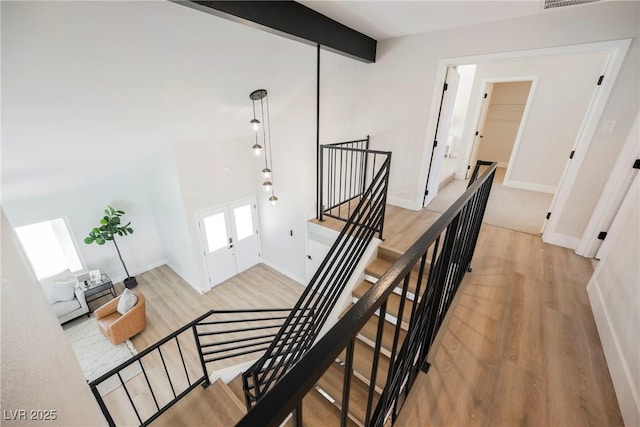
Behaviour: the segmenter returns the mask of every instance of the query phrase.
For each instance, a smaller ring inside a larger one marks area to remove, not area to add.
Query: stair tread
[[[387,302],[387,313],[397,318],[399,317],[401,299],[401,296],[391,292]],[[365,280],[353,290],[353,296],[360,299],[374,284]],[[403,315],[401,320],[408,324],[409,322],[411,311],[414,303],[409,299],[405,298],[405,302],[403,311]]]
[[[380,258],[375,258],[365,269],[365,274],[366,274],[377,279],[379,278],[387,272],[394,263]],[[419,273],[419,269],[420,263],[417,263],[412,270],[410,278],[408,287],[408,291],[414,294],[416,293],[417,283]],[[425,268],[423,283],[423,285],[426,280],[426,276],[428,273],[428,268]]]
[[[219,378],[214,384],[223,392],[243,416],[246,412],[246,407],[230,387],[226,384]]]
[[[356,376],[352,376],[349,397],[349,408],[350,416],[355,417],[359,424],[364,424],[369,390],[367,385]],[[342,403],[342,398],[344,375],[344,367],[335,362],[318,381],[318,386],[335,400],[334,406],[340,407]],[[377,402],[379,397],[378,393],[374,392],[373,401],[373,407]]]
[[[205,389],[199,388],[188,394],[182,400],[153,422],[154,426],[162,426],[191,425],[194,423],[205,423],[214,427],[222,427],[236,424],[244,415],[246,411],[239,405],[235,396],[221,380],[218,380]],[[214,418],[206,414],[215,414]]]
[[[357,372],[359,377],[365,384],[369,384],[373,364],[374,348],[356,338],[354,348],[353,370]],[[382,353],[379,353],[378,366],[375,385],[381,390],[384,388],[389,367],[389,358]],[[341,362],[346,362],[346,350],[340,354],[339,358]]]
[[[245,399],[243,387],[242,377],[241,373],[235,377],[228,383],[226,385],[243,405],[243,409],[245,406]]]
[[[370,341],[371,345],[375,345],[379,316],[372,316],[360,331],[360,335],[361,335]],[[383,331],[381,347],[390,352],[392,349],[395,330],[395,325],[385,320],[383,326]],[[401,327],[399,338],[399,347],[402,343],[406,335],[406,331]]]
[[[332,403],[323,396],[314,388],[310,390],[304,398],[302,411],[303,419],[303,425],[309,427],[322,427],[330,425],[335,426],[340,425],[341,417],[341,411]],[[351,420],[347,418],[347,425],[353,427],[358,426]]]

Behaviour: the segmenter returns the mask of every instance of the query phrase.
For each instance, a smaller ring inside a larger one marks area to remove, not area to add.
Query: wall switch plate
[[[617,120],[606,120],[603,125],[601,131],[603,133],[612,133],[615,128],[616,124],[617,124]]]

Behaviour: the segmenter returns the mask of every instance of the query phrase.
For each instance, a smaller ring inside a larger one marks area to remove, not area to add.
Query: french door
[[[210,286],[213,287],[259,263],[260,259],[260,246],[257,216],[257,208],[255,198],[248,198],[234,203],[198,212],[197,217],[201,242]]]

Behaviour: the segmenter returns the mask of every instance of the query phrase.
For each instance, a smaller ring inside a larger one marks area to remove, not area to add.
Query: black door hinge
[[[478,136],[479,135],[479,131],[476,131],[475,134],[475,136]]]
[[[599,87],[602,83],[604,78],[604,75],[601,75],[598,80],[597,84]]]
[[[572,159],[574,157],[575,151],[576,150],[572,150],[570,154],[569,159]]]
[[[634,169],[640,169],[640,159],[636,159],[633,166]]]
[[[488,93],[484,93],[484,98],[486,99],[488,97]]]
[[[603,231],[598,234],[597,239],[601,240],[605,240],[606,236],[607,236],[607,232]]]
[[[549,218],[550,220],[551,213],[552,212],[548,212],[546,216],[547,221]]]
[[[444,86],[443,91],[446,91],[448,88],[448,83],[444,83]]]

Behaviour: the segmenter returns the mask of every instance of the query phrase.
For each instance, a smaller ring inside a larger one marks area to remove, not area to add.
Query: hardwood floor
[[[166,265],[137,276],[139,289],[146,297],[147,327],[131,339],[136,349],[140,352],[211,309],[278,308],[291,308],[305,288],[263,264],[260,264],[201,295],[194,290]],[[155,351],[141,358],[145,372],[137,375],[126,382],[127,391],[121,386],[106,395],[104,399],[117,425],[138,425],[137,417],[127,395],[129,393],[143,421],[152,416],[158,406],[162,407],[171,401],[174,393],[179,394],[203,374],[192,331],[189,329],[161,347],[162,355]],[[243,402],[236,400],[229,403],[226,385],[217,383],[204,390],[199,386],[152,424],[157,425],[199,425],[222,426],[235,424],[244,413]],[[230,361],[224,360],[207,366],[209,372],[229,365]],[[255,359],[256,355],[249,354],[233,360],[233,364]],[[234,338],[234,334],[220,335],[220,339]],[[117,285],[119,295],[123,289],[121,283]],[[149,382],[154,390],[151,394]],[[182,362],[181,353],[184,357],[184,366]]]
[[[467,275],[460,290],[458,301],[449,314],[448,325],[439,338],[439,345],[430,352],[431,367],[428,373],[420,375],[400,414],[397,426],[433,425],[438,426],[501,426],[524,425],[557,426],[622,426],[622,420],[587,297],[585,286],[592,272],[590,260],[575,255],[572,251],[543,243],[541,238],[483,224],[473,263],[473,272]]]
[[[584,286],[593,272],[590,262],[569,250],[545,244],[538,237],[484,224],[473,261],[473,272],[467,275],[429,357],[431,368],[428,374],[420,374],[397,420],[398,426],[500,426],[523,425],[558,426],[622,426],[622,421]],[[211,308],[270,307],[291,307],[304,289],[262,264],[200,296],[167,267],[161,267],[138,277],[139,287],[147,298],[148,327],[132,340],[137,349],[144,348]],[[179,403],[155,423],[170,425],[233,425],[238,418],[237,401],[224,416],[210,389],[193,391],[194,398]],[[383,251],[395,252],[405,250],[437,219],[437,214],[425,210],[415,212],[389,206]],[[176,350],[167,349],[165,357],[176,387],[185,386],[186,378]],[[151,409],[153,404],[142,374],[131,381],[131,392],[135,401]],[[132,412],[126,396],[122,391],[109,394],[110,404],[129,412],[121,424],[132,425]],[[181,337],[189,374],[198,375],[199,362],[196,352],[188,349],[190,337]],[[145,364],[155,385],[165,380],[161,360]],[[331,425],[336,415],[324,406],[317,418],[320,425]],[[310,412],[319,411],[317,402],[311,406],[314,395],[304,400]],[[171,397],[170,385],[164,384],[164,395],[157,400],[168,401]],[[218,383],[218,392],[229,394],[228,390]]]

